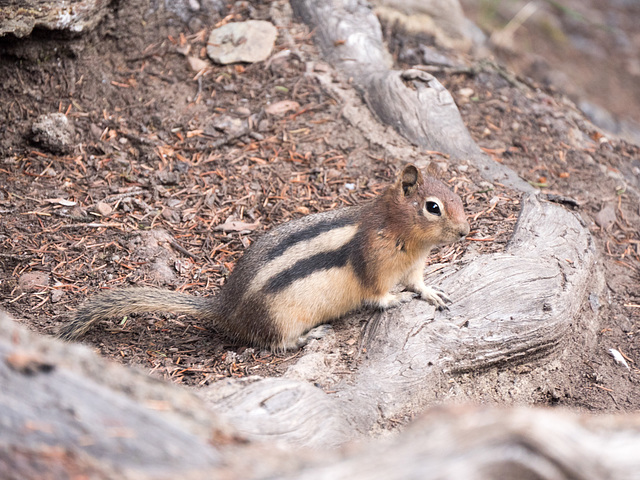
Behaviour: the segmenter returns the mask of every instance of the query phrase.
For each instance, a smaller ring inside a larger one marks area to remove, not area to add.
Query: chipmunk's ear
[[[418,186],[423,183],[423,178],[421,173],[417,167],[412,164],[408,164],[403,170],[401,175],[401,179],[402,190],[405,196],[409,196],[414,193]]]

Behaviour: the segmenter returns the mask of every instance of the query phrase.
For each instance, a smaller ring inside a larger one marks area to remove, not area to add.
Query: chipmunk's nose
[[[469,234],[470,230],[470,226],[468,222],[466,222],[460,227],[459,234],[461,238],[463,238],[467,236]]]

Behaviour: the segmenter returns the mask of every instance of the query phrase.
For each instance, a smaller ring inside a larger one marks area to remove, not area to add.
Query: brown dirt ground
[[[242,3],[190,19],[187,25],[161,9],[152,11],[146,2],[125,2],[92,33],[80,38],[52,38],[42,31],[23,41],[1,40],[0,145],[0,294],[3,308],[33,330],[52,335],[84,299],[101,289],[133,285],[152,285],[203,295],[215,293],[241,253],[263,229],[302,215],[368,200],[392,180],[399,165],[342,118],[340,104],[316,82],[296,55],[285,55],[267,64],[215,66],[197,74],[188,67],[187,54],[203,58],[206,34],[217,22],[269,17],[269,2]],[[544,186],[543,190],[575,199],[601,250],[609,296],[599,299],[601,327],[594,351],[576,350],[570,379],[572,395],[558,395],[541,387],[536,402],[595,410],[636,410],[640,405],[638,382],[640,348],[636,340],[640,309],[626,306],[640,304],[640,212],[635,196],[618,189],[638,160],[638,148],[619,141],[602,142],[590,124],[580,125],[594,140],[583,150],[568,145],[556,121],[572,108],[544,92],[514,86],[497,73],[437,74],[456,98],[473,137],[496,159],[515,169],[525,179]],[[280,375],[299,353],[272,354],[230,344],[212,329],[191,318],[168,315],[142,315],[124,322],[100,324],[83,339],[101,354],[126,364],[138,365],[162,379],[190,385],[204,385],[228,376]],[[456,261],[470,248],[486,253],[503,249],[516,221],[520,195],[497,184],[491,190],[473,167],[448,166],[446,156],[431,153],[425,155],[438,164],[446,181],[462,196],[472,222],[470,240],[437,251],[432,262]],[[31,125],[38,114],[65,111],[75,124],[76,146],[69,155],[55,155],[35,145],[30,138]],[[344,341],[343,361],[352,367],[358,362],[352,346],[360,334],[359,315],[335,323],[335,330]],[[317,58],[310,33],[296,24],[290,30],[296,49]],[[283,99],[297,101],[301,107],[280,117],[263,114],[266,105]],[[592,218],[608,203],[614,206],[618,219],[607,231],[597,227]],[[229,218],[257,225],[244,232],[224,232],[214,229]],[[616,347],[629,358],[631,372],[615,364],[607,351]],[[44,274],[43,287],[18,285],[32,272]],[[389,40],[393,51],[414,41],[394,34]],[[275,50],[287,50],[286,36],[280,35]],[[233,131],[244,120],[250,127],[239,135]],[[470,87],[475,94],[468,98],[457,93]]]

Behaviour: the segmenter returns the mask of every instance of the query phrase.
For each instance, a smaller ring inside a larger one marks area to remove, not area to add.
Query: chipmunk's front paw
[[[439,309],[448,309],[446,303],[451,303],[451,299],[442,291],[438,289],[431,287],[424,286],[419,292],[421,298],[433,304]]]

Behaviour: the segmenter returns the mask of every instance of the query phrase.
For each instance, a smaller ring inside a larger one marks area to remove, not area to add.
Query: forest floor
[[[0,39],[0,205],[0,306],[33,330],[53,335],[85,298],[105,288],[145,285],[173,289],[196,295],[214,295],[246,247],[262,232],[291,218],[367,201],[391,183],[402,165],[343,115],[342,106],[315,76],[331,70],[319,60],[310,31],[294,22],[277,40],[274,54],[266,63],[193,68],[193,57],[207,61],[204,51],[210,28],[228,21],[271,18],[269,3],[237,3],[230,10],[201,12],[185,23],[163,10],[150,10],[148,2],[125,2],[91,33],[79,38],[50,40],[42,32],[24,40]],[[640,407],[640,331],[640,207],[638,203],[640,157],[638,147],[603,135],[582,119],[570,102],[488,66],[464,71],[444,70],[435,74],[452,93],[475,140],[496,161],[506,164],[544,192],[570,199],[597,242],[607,292],[589,300],[601,323],[595,344],[585,348],[568,339],[564,350],[574,356],[563,372],[531,393],[531,403],[562,405],[596,411],[635,410]],[[122,363],[140,366],[159,378],[192,386],[205,385],[228,376],[281,375],[301,352],[272,353],[232,344],[203,321],[176,315],[141,315],[99,324],[82,339],[101,354]],[[473,230],[466,241],[435,251],[431,263],[460,262],[466,254],[502,251],[518,218],[520,193],[483,180],[476,167],[437,152],[422,152],[422,158],[436,164],[441,176],[463,199]],[[74,124],[73,149],[55,154],[32,140],[31,128],[38,115],[63,112]],[[333,323],[342,346],[339,354],[348,368],[357,368],[357,346],[366,312]],[[418,62],[406,51],[429,40],[412,38],[389,28],[386,36],[399,69]],[[626,357],[630,369],[617,365],[609,352],[613,347]],[[348,81],[335,75],[334,82],[348,89]]]

